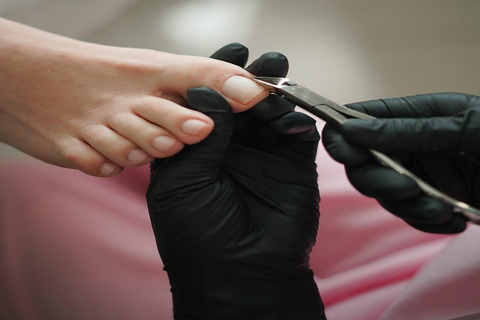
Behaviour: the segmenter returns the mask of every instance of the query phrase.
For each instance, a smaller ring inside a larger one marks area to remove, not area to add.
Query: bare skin
[[[248,109],[266,97],[269,93],[249,79],[253,76],[241,68],[233,65],[207,58],[183,56],[148,50],[112,47],[83,42],[55,35],[0,18],[0,140],[36,158],[55,165],[77,169],[90,175],[103,177],[114,176],[127,167],[144,165],[154,158],[168,157],[180,151],[185,144],[193,144],[201,141],[210,133],[214,125],[213,121],[202,113],[186,108],[184,100],[187,90],[194,87],[205,86],[218,91],[226,98],[236,113]]]

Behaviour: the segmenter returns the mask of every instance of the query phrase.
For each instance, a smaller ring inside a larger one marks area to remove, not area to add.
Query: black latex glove
[[[425,195],[412,180],[378,164],[363,147],[373,149],[389,154],[398,159],[409,169],[436,188],[451,196],[476,207],[480,206],[479,162],[474,158],[480,155],[480,97],[456,93],[439,93],[419,95],[402,98],[369,101],[347,105],[349,107],[383,119],[369,120],[349,119],[341,128],[342,136],[330,126],[326,126],[323,131],[323,144],[334,159],[345,164],[347,175],[352,185],[365,195],[376,198],[383,207],[419,230],[435,233],[456,233],[464,231],[466,227],[466,219],[461,215],[452,211],[452,207]]]
[[[169,277],[173,298],[175,319],[300,319],[325,319],[321,300],[309,266],[309,255],[316,239],[319,215],[316,166],[314,160],[319,137],[313,119],[301,113],[293,112],[293,105],[272,96],[246,113],[234,114],[225,100],[215,92],[206,88],[196,88],[188,92],[187,100],[190,107],[205,113],[215,121],[215,128],[208,138],[196,145],[186,146],[179,154],[167,159],[157,159],[152,164],[151,178],[147,196],[149,210],[159,251]],[[285,57],[277,54],[267,54],[252,64],[249,69],[252,73],[264,75],[285,75],[288,67]],[[236,44],[221,49],[212,57],[226,59],[240,56],[240,65],[246,61],[247,50]],[[271,112],[278,102],[278,112]]]

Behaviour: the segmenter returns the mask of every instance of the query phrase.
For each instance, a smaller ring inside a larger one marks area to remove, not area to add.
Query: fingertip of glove
[[[328,147],[326,147],[327,151],[334,160],[341,163],[346,166],[358,166],[363,164],[367,162],[370,158],[368,154],[363,150],[355,147],[348,144],[344,144],[342,145],[338,143],[328,144]],[[322,141],[325,147],[325,137]]]
[[[466,230],[467,224],[465,220],[461,217],[457,216],[453,216],[452,219],[445,223],[441,224],[416,223],[414,223],[405,220],[406,223],[418,230],[429,233],[440,234],[457,234],[462,232]]]
[[[214,111],[225,110],[232,111],[230,106],[223,96],[222,96],[214,90],[210,88],[206,87],[196,87],[198,88],[189,89],[187,92],[187,102],[189,107],[195,110],[197,110],[205,113],[210,111]]]
[[[226,48],[233,50],[237,50],[243,52],[247,52],[249,51],[247,47],[242,44],[238,42],[232,42],[223,47],[223,48],[228,49]]]
[[[261,74],[262,76],[277,77],[284,77],[288,72],[289,68],[289,64],[288,60],[286,56],[280,53],[276,52],[269,52],[262,55],[249,66],[245,69],[248,71],[256,75]]]
[[[210,58],[214,59],[228,62],[236,65],[241,67],[245,66],[248,60],[249,54],[249,49],[243,45],[237,42],[235,42],[224,46],[211,55]]]
[[[380,205],[390,212],[411,224],[417,223],[424,224],[438,224],[436,225],[447,223],[452,217],[454,213],[452,207],[443,202],[429,196],[423,195],[418,196],[420,197],[416,197],[399,200],[378,199]]]
[[[269,125],[278,132],[284,134],[296,134],[298,133],[311,132],[313,128],[316,132],[316,126],[315,128],[316,120],[303,113],[297,112],[290,112],[275,120],[271,121]],[[317,135],[319,139],[319,135],[317,134]]]
[[[348,166],[358,166],[367,162],[370,158],[369,153],[365,150],[354,146],[347,142],[340,133],[330,126],[326,125],[322,132],[322,142],[325,148],[332,158],[336,161]]]

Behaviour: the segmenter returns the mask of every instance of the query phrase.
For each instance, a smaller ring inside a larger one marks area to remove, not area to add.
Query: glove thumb
[[[229,144],[233,129],[233,114],[231,108],[225,99],[215,91],[209,88],[201,87],[190,89],[187,94],[187,102],[189,107],[202,112],[214,120],[215,126],[213,130],[208,137],[199,143],[192,145],[188,145],[180,152],[172,157],[165,160],[158,159],[152,164],[151,185],[157,185],[165,191],[166,188],[171,191],[188,188],[188,187],[199,188],[203,184],[208,184],[217,179],[222,161],[226,150]],[[153,183],[157,176],[162,178],[157,182]]]

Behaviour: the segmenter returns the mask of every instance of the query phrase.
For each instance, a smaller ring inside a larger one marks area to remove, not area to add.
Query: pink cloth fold
[[[107,179],[89,177],[81,173],[40,163],[22,162],[1,165],[0,173],[0,319],[48,320],[67,319],[118,319],[155,320],[172,318],[172,307],[167,276],[158,255],[147,211],[144,194],[148,183],[148,167],[128,169],[118,177]],[[480,256],[475,251],[480,232],[478,226],[472,226],[464,233],[458,236],[431,235],[415,230],[383,210],[372,200],[359,195],[347,182],[341,167],[320,150],[318,160],[322,201],[320,205],[322,214],[317,244],[312,254],[311,262],[330,320],[389,320],[416,319],[441,320],[480,312]]]

